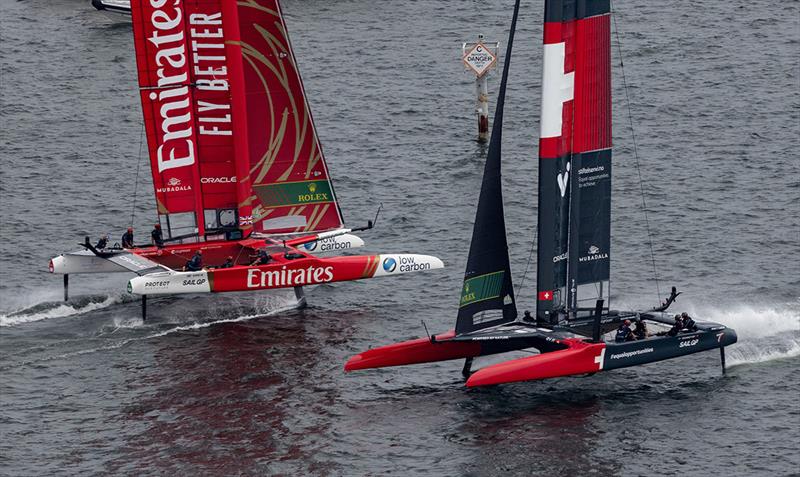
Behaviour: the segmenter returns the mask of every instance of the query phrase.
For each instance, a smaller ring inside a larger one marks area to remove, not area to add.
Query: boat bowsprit
[[[348,371],[458,359],[465,359],[463,371],[469,387],[587,374],[644,364],[719,348],[724,373],[724,348],[737,342],[735,331],[720,324],[669,317],[666,312],[680,293],[673,287],[671,297],[651,310],[617,311],[609,308],[611,241],[611,97],[610,4],[607,0],[545,1],[543,74],[539,147],[536,315],[519,320],[508,254],[501,185],[501,141],[506,87],[520,0],[516,1],[507,46],[505,61],[455,328],[446,333],[371,349],[352,357],[344,367]],[[538,354],[485,367],[473,373],[471,367],[475,357],[533,348]]]

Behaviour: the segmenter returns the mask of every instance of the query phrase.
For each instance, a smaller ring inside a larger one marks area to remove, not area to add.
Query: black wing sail
[[[456,328],[457,335],[516,320],[517,315],[508,252],[502,195],[501,174],[501,149],[504,102],[513,42],[520,2],[516,0],[506,51],[505,61],[485,167],[468,260],[462,289]]]

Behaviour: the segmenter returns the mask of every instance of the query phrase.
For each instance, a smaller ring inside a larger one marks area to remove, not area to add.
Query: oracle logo
[[[236,179],[235,175],[230,177],[202,177],[199,181],[203,184],[219,184],[236,183]]]

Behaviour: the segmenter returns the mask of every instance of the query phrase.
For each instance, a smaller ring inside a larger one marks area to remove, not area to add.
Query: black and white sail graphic
[[[457,335],[515,320],[517,315],[508,252],[502,195],[501,172],[501,149],[504,102],[513,42],[520,2],[516,0],[506,50],[505,61],[479,199],[468,260],[462,289],[456,328]]]
[[[546,0],[545,9],[543,72],[539,154],[539,182],[537,264],[537,317],[550,321],[554,313],[575,311],[583,306],[591,308],[597,298],[606,298],[608,290],[610,247],[611,139],[610,0]]]

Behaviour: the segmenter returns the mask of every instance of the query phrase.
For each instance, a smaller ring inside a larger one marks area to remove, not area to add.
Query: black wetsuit
[[[684,327],[683,321],[681,320],[677,320],[673,326],[667,333],[667,335],[672,336],[676,336]]]
[[[152,241],[155,246],[159,248],[163,248],[163,233],[161,229],[159,228],[154,228],[151,234]]]
[[[691,331],[697,331],[697,327],[695,322],[691,317],[687,317],[684,321],[683,323],[683,327],[688,330]]]
[[[202,269],[202,256],[195,254],[186,264],[186,271],[198,271]]]
[[[635,326],[633,332],[634,336],[635,334],[636,339],[645,339],[647,336],[647,329],[646,324],[642,321],[638,321]]]
[[[227,261],[218,268],[232,268],[234,265],[233,261],[231,260],[225,260]]]
[[[106,248],[108,244],[108,239],[104,237],[103,237],[98,240],[98,241],[95,246],[95,248],[100,250]]]
[[[134,248],[134,237],[132,232],[127,232],[122,236],[121,241],[121,243],[123,248]]]
[[[622,342],[629,341],[632,337],[632,331],[628,325],[624,324],[618,328],[615,338],[615,342]]]
[[[257,265],[265,265],[269,263],[272,259],[272,257],[264,251],[260,252],[257,259],[254,264]]]

